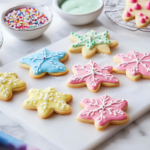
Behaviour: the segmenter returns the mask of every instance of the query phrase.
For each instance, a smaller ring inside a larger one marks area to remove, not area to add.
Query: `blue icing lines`
[[[59,63],[59,59],[63,58],[65,56],[66,52],[51,52],[45,48],[42,48],[40,51],[32,55],[25,57],[20,60],[20,63],[23,63],[28,65],[32,68],[33,74],[38,75],[44,72],[52,73],[57,72],[65,72],[66,70],[66,69],[65,65],[60,62]]]

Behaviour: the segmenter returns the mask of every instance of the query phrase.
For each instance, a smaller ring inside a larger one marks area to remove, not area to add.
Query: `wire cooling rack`
[[[134,20],[127,22],[123,21],[122,17],[123,11],[125,7],[126,0],[105,0],[105,13],[112,22],[113,22],[120,27],[129,31],[132,32],[139,34],[146,35],[146,36],[150,36],[150,25],[145,28],[137,28],[135,22],[135,20]]]

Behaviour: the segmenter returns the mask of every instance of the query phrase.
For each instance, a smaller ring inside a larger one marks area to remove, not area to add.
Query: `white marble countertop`
[[[44,35],[39,38],[35,40],[29,41],[21,41],[13,37],[8,33],[6,31],[0,22],[0,29],[3,33],[4,37],[4,42],[2,47],[0,50],[0,67],[30,53],[35,51],[39,49],[44,46],[48,45],[65,37],[72,31],[74,32],[82,29],[88,26],[73,26],[68,24],[61,19],[54,11],[52,7],[52,0],[31,0],[35,2],[39,2],[48,6],[51,8],[54,15],[53,21],[49,28]],[[102,144],[98,146],[95,150],[127,150],[125,149],[132,150],[134,149],[139,150],[150,150],[150,127],[149,129],[150,121],[150,111],[140,118],[134,122],[114,136]],[[16,122],[9,118],[0,111],[0,131],[1,131],[31,145],[32,145],[42,150],[51,150],[51,145],[41,137],[27,131]],[[102,25],[114,31],[121,36],[125,37],[128,40],[136,38],[137,42],[142,42],[143,48],[146,43],[147,45],[148,37],[139,36],[131,34],[130,33],[130,37],[127,37],[126,31],[121,29],[116,26],[109,20],[107,18],[104,13],[93,23],[88,25],[92,27],[100,26]],[[0,0],[0,15],[5,7],[13,2],[10,0]],[[135,45],[131,45],[131,49],[133,49]],[[14,2],[20,2],[19,0],[15,0]],[[1,146],[0,150],[4,150]]]

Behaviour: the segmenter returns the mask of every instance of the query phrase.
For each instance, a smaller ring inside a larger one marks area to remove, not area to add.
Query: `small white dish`
[[[92,22],[97,19],[97,18],[101,13],[103,9],[104,3],[103,5],[103,0],[99,0],[100,2],[100,7],[96,10],[92,12],[84,14],[74,14],[68,13],[60,9],[59,4],[64,0],[53,0],[53,6],[55,10],[59,16],[70,24],[75,25],[83,25],[88,24]]]
[[[53,16],[50,10],[47,6],[41,4],[29,2],[24,2],[26,3],[20,3],[10,6],[6,9],[5,9],[3,13],[2,12],[1,20],[6,30],[11,34],[17,38],[21,39],[22,40],[30,40],[40,37],[47,29],[52,21]],[[33,7],[40,11],[41,12],[42,12],[47,16],[49,20],[44,24],[34,28],[24,29],[19,29],[10,27],[5,23],[5,19],[3,18],[7,15],[6,14],[15,9],[21,8],[24,7]]]

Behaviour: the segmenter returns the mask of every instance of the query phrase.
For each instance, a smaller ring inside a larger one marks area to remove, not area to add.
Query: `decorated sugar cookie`
[[[88,58],[92,57],[96,52],[101,53],[109,54],[111,53],[110,48],[113,48],[117,46],[118,44],[118,42],[113,40],[110,40],[110,35],[109,37],[108,31],[106,31],[102,33],[98,33],[94,31],[90,30],[92,31],[88,31],[88,33],[82,36],[79,35],[72,32],[70,35],[70,39],[75,43],[69,48],[69,52],[73,53],[77,53],[82,52],[83,57]]]
[[[7,72],[3,73],[0,73],[0,100],[7,101],[11,99],[12,99],[13,95],[13,92],[19,92],[24,90],[25,88],[26,90],[26,84],[23,80],[17,79],[18,77],[16,73],[12,72]]]
[[[83,99],[80,103],[81,107],[85,108],[77,115],[77,120],[78,120],[85,123],[90,123],[94,124],[96,129],[99,130],[104,130],[109,124],[118,125],[122,125],[128,123],[129,119],[129,116],[124,112],[127,108],[128,106],[128,102],[125,100],[121,99],[115,100],[110,97],[106,95],[100,97],[95,99],[89,98]]]
[[[65,65],[61,63],[67,60],[69,56],[66,52],[51,52],[45,48],[43,48],[37,52],[36,53],[29,56],[27,56],[21,59],[19,64],[20,64],[21,67],[28,69],[30,69],[29,73],[32,78],[41,78],[47,74],[54,76],[58,76],[62,75],[67,74],[69,70],[68,69]]]
[[[68,79],[67,84],[68,87],[72,87],[73,88],[87,86],[89,90],[93,92],[97,92],[102,84],[103,86],[112,87],[117,86],[119,85],[119,81],[116,77],[111,74],[110,73],[113,68],[112,66],[99,66],[96,62],[92,61],[89,61],[89,63],[85,65],[80,65],[80,64],[73,66],[72,70],[75,75],[74,75]]]
[[[123,13],[123,20],[128,21],[135,19],[136,25],[138,28],[142,28],[147,27],[150,23],[150,1],[148,0],[126,0],[126,6]]]
[[[45,119],[52,115],[53,113],[54,112],[63,115],[70,114],[72,110],[70,106],[67,103],[71,101],[72,100],[72,96],[73,95],[60,92],[57,92],[55,88],[51,87],[49,87],[45,89],[44,90],[40,89],[33,88],[29,90],[28,95],[28,99],[25,100],[23,104],[23,107],[26,109],[37,110],[40,118]]]
[[[150,53],[140,53],[135,51],[131,51],[127,54],[119,54],[115,56],[114,56],[113,60],[117,63],[119,64],[113,68],[113,71],[117,73],[126,74],[128,78],[134,81],[136,81],[141,78],[150,79]]]

